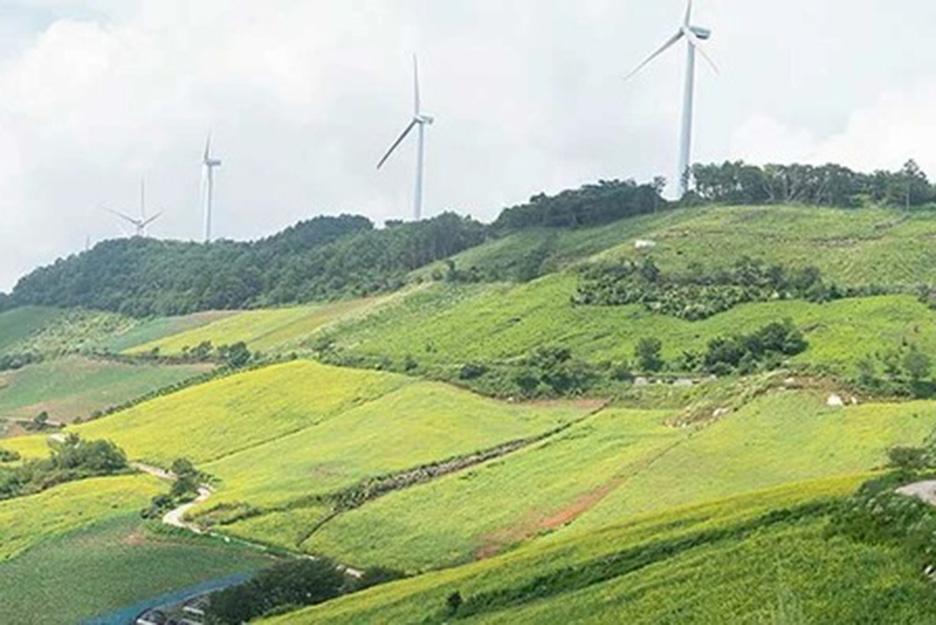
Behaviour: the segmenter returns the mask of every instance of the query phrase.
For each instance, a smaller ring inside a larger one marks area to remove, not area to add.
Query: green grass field
[[[592,405],[567,402],[519,405],[487,399],[440,383],[416,382],[351,409],[318,425],[223,458],[201,468],[222,480],[223,488],[206,506],[237,502],[245,502],[260,508],[276,507],[310,495],[326,494],[355,484],[365,479],[487,449],[506,442],[537,435],[586,415]]]
[[[489,623],[545,622],[620,623],[625,614],[627,623],[841,623],[852,622],[927,623],[936,621],[930,588],[913,561],[890,547],[865,545],[825,535],[822,513],[799,520],[766,524],[758,520],[767,511],[848,494],[865,478],[856,476],[799,483],[714,503],[674,509],[582,535],[556,535],[555,540],[535,542],[500,556],[392,583],[268,621],[272,623],[430,623],[455,622]],[[446,598],[456,590],[476,613],[471,619],[445,617]],[[669,550],[658,550],[644,566],[627,563],[657,545],[675,545]],[[690,539],[708,535],[709,540]]]
[[[323,328],[342,320],[365,314],[383,304],[389,298],[372,298],[298,307],[240,312],[196,328],[163,337],[130,347],[127,353],[141,353],[157,348],[164,354],[178,354],[186,347],[195,347],[206,340],[216,346],[244,342],[253,351],[282,353],[299,348],[301,344]]]
[[[207,541],[184,540],[151,534],[142,528],[139,515],[131,511],[75,531],[55,535],[17,557],[0,563],[0,603],[3,607],[3,622],[8,625],[30,625],[34,623],[72,625],[155,596],[240,572],[253,570],[269,564],[271,559],[254,551]]]
[[[88,417],[95,411],[119,404],[194,376],[206,370],[203,366],[169,366],[120,364],[73,356],[32,365],[15,371],[0,372],[0,419],[30,419],[45,410],[52,420],[66,422]]]
[[[698,261],[711,268],[730,265],[744,256],[793,266],[816,265],[827,279],[843,285],[916,285],[926,281],[936,267],[936,249],[930,244],[936,232],[936,214],[929,212],[909,213],[903,210],[887,208],[842,209],[795,206],[737,207],[705,206],[674,210],[623,220],[602,227],[573,230],[530,230],[508,236],[465,251],[453,258],[460,269],[477,268],[507,276],[525,259],[536,254],[545,256],[541,272],[548,273],[591,259],[636,258],[649,254],[664,268],[674,269],[685,268],[689,262]],[[651,252],[635,249],[636,239],[650,239],[658,244]],[[432,267],[416,273],[423,277],[430,275]]]
[[[100,521],[138,511],[147,505],[151,497],[165,491],[165,487],[154,478],[140,475],[123,476],[89,479],[63,484],[34,495],[16,498],[0,502],[0,562],[7,560],[55,535],[81,528]]]
[[[51,308],[30,306],[18,308],[0,314],[0,355],[14,347],[19,343],[25,341],[35,333],[39,331],[45,326],[64,314],[61,310]]]
[[[297,361],[226,377],[159,398],[117,414],[70,429],[89,439],[108,438],[124,448],[131,456],[167,466],[179,456],[201,464],[271,441],[321,423],[355,406],[377,398],[414,381],[398,375],[334,368],[306,361]]]
[[[571,347],[574,355],[594,362],[632,360],[637,340],[650,336],[662,339],[665,358],[676,358],[685,350],[703,351],[711,338],[755,330],[769,323],[790,318],[804,330],[810,346],[795,362],[825,365],[853,374],[855,362],[872,352],[896,349],[905,341],[917,344],[929,351],[936,351],[936,314],[912,296],[888,296],[843,300],[822,304],[794,301],[747,304],[697,323],[650,313],[639,306],[604,307],[574,306],[569,302],[577,280],[570,274],[557,274],[523,285],[504,284],[460,286],[434,285],[357,322],[346,323],[336,334],[338,345],[353,352],[401,359],[409,354],[420,363],[459,364],[473,360],[498,361],[521,357],[542,345]]]
[[[122,331],[113,333],[99,342],[98,346],[117,353],[122,352],[146,343],[152,343],[171,336],[188,332],[237,314],[237,311],[205,311],[177,317],[159,317],[142,321]]]
[[[737,412],[703,429],[664,427],[666,413],[609,409],[547,443],[471,470],[388,495],[330,521],[302,546],[310,552],[327,553],[364,566],[380,564],[410,570],[445,566],[487,555],[545,531],[564,528],[559,534],[592,531],[646,513],[725,498],[791,482],[866,471],[884,465],[888,446],[920,443],[936,425],[936,412],[930,402],[855,406],[837,410],[826,408],[822,397],[809,392],[780,391],[755,400]]]

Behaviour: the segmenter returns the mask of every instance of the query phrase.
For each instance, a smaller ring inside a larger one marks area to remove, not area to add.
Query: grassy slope
[[[695,260],[709,266],[725,266],[744,256],[793,265],[811,264],[819,267],[827,278],[841,284],[918,284],[936,268],[936,249],[930,244],[936,232],[936,214],[929,212],[912,213],[892,208],[842,209],[793,206],[743,207],[708,206],[676,210],[624,220],[601,227],[570,231],[556,230],[534,230],[521,232],[465,251],[453,258],[460,269],[467,269],[473,265],[483,269],[504,270],[536,251],[547,251],[543,271],[554,271],[594,256],[607,258],[638,257],[646,253],[635,250],[635,239],[650,239],[658,243],[651,253],[663,267],[680,268]]]
[[[874,351],[897,348],[903,340],[920,344],[922,348],[936,352],[936,314],[911,296],[890,296],[836,301],[826,304],[789,301],[744,305],[703,321],[693,322],[646,312],[639,306],[605,307],[574,306],[569,302],[577,280],[570,274],[557,274],[523,285],[432,286],[362,320],[344,325],[337,334],[339,345],[361,353],[387,355],[400,359],[410,353],[418,362],[451,363],[457,364],[472,360],[500,360],[523,356],[540,345],[559,345],[571,347],[576,355],[595,361],[632,359],[637,340],[650,335],[663,339],[665,357],[674,358],[684,350],[703,350],[708,341],[717,336],[757,329],[763,325],[789,317],[805,330],[811,348],[796,361],[843,367],[850,372],[855,361]],[[862,337],[856,349],[855,336]]]
[[[619,623],[623,614],[633,623],[816,622],[934,622],[930,590],[914,565],[889,548],[854,544],[835,538],[828,540],[821,534],[822,520],[776,525],[740,540],[732,538],[680,551],[641,570],[571,592],[555,594],[500,612],[488,612],[465,622],[555,622]],[[537,542],[494,558],[393,583],[275,619],[272,623],[407,623],[434,622],[441,616],[447,596],[457,590],[467,600],[481,593],[518,588],[543,575],[571,567],[581,569],[630,548],[689,535],[707,529],[730,527],[774,509],[851,492],[862,478],[851,477],[801,483],[715,503],[672,510],[583,535],[572,535],[549,542]],[[797,614],[780,614],[792,608]]]
[[[304,496],[332,492],[367,478],[473,452],[550,430],[585,414],[588,408],[568,403],[545,405],[514,405],[483,398],[443,384],[420,381],[401,388],[374,401],[354,408],[322,424],[204,465],[204,470],[224,480],[224,489],[211,501],[211,505],[228,501],[246,501],[258,507],[275,506]]]
[[[124,331],[110,335],[100,342],[100,346],[114,352],[122,352],[146,343],[155,342],[168,337],[190,331],[237,314],[235,311],[206,311],[178,317],[160,317],[143,321]]]
[[[255,569],[270,563],[269,558],[237,547],[152,536],[142,531],[138,514],[132,512],[127,516],[118,516],[79,530],[55,536],[13,559],[0,563],[0,603],[3,607],[3,622],[9,625],[25,625],[35,623],[71,625],[157,595],[236,573]]]
[[[60,310],[51,308],[30,306],[15,309],[0,314],[0,354],[19,343],[25,340],[44,326],[63,314]]]
[[[203,367],[185,366],[125,365],[72,356],[27,367],[16,371],[0,372],[0,418],[28,419],[43,411],[47,411],[53,420],[71,421],[78,417],[85,418],[95,411],[127,401],[191,377],[203,371]]]
[[[409,378],[375,372],[340,369],[303,361],[297,361],[223,378],[145,403],[118,414],[76,427],[74,431],[87,438],[109,438],[125,449],[132,456],[167,465],[180,455],[202,464],[292,433],[325,421],[356,405],[376,398],[412,382]]]
[[[216,346],[244,341],[252,351],[272,352],[282,352],[299,347],[302,342],[327,325],[346,318],[366,313],[382,304],[388,298],[371,298],[300,307],[241,312],[195,329],[164,337],[142,344],[138,344],[129,349],[129,353],[145,352],[157,347],[165,354],[180,353],[184,347],[193,347],[205,341],[209,341]]]
[[[54,535],[84,527],[96,522],[143,509],[151,497],[166,490],[155,478],[139,475],[122,476],[90,479],[64,484],[35,495],[17,498],[0,502],[0,562],[10,558]]]
[[[540,532],[572,522],[563,532],[590,531],[647,512],[719,499],[793,481],[864,471],[884,464],[887,446],[919,442],[935,427],[936,415],[927,402],[857,406],[840,410],[826,409],[821,398],[807,392],[783,392],[759,398],[738,412],[700,431],[663,428],[661,414],[610,410],[545,445],[469,471],[389,495],[336,518],[314,534],[304,547],[362,565],[383,564],[412,570],[451,564],[484,554]]]

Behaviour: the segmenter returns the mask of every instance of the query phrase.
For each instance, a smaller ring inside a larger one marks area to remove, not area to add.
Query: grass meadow
[[[0,355],[25,340],[62,315],[63,311],[45,307],[29,306],[15,309],[0,313]]]
[[[206,370],[203,366],[173,366],[121,364],[75,356],[70,356],[33,365],[14,371],[0,372],[0,419],[31,419],[44,410],[52,420],[66,422],[87,418],[95,411],[120,404],[148,393],[192,377]]]
[[[251,571],[269,564],[271,560],[255,551],[198,540],[173,538],[152,534],[143,528],[137,512],[124,513],[73,531],[50,536],[40,544],[13,558],[0,563],[0,601],[5,625],[30,625],[34,623],[72,625],[155,596],[244,571]]]
[[[371,298],[289,308],[258,310],[240,312],[190,330],[165,336],[127,348],[128,353],[142,353],[157,348],[164,354],[178,354],[186,347],[194,347],[207,340],[216,346],[244,342],[252,351],[284,353],[300,347],[302,343],[324,327],[341,320],[365,314],[383,303],[388,298]]]
[[[665,413],[609,409],[545,443],[473,469],[388,495],[336,517],[302,544],[307,551],[332,554],[360,565],[386,565],[408,570],[423,570],[482,557],[544,532],[559,530],[558,535],[593,531],[632,517],[686,505],[714,501],[787,483],[867,471],[885,465],[888,446],[919,443],[936,427],[936,412],[931,403],[871,404],[836,410],[825,407],[824,398],[809,392],[780,392],[758,398],[735,413],[701,429],[664,427]]]
[[[465,622],[543,622],[564,618],[566,622],[619,623],[624,613],[629,623],[662,623],[933,622],[932,592],[912,561],[888,546],[871,546],[825,536],[822,512],[796,520],[765,523],[762,515],[770,511],[845,496],[867,476],[852,476],[797,483],[708,504],[682,507],[648,515],[580,535],[555,534],[552,540],[534,542],[498,556],[449,569],[431,572],[274,619],[270,623],[439,623],[452,620],[445,613],[446,598],[456,590],[476,613]],[[628,565],[628,559],[642,553],[659,554],[642,564]]]

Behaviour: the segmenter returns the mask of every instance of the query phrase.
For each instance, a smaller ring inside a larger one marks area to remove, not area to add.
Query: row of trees
[[[716,164],[696,164],[692,170],[695,186],[694,194],[699,200],[736,204],[779,204],[798,203],[827,206],[852,207],[871,201],[899,206],[918,206],[936,200],[936,190],[915,161],[910,160],[897,172],[879,170],[869,174],[856,172],[840,165],[830,164],[819,166],[800,164],[756,166],[739,161]]]

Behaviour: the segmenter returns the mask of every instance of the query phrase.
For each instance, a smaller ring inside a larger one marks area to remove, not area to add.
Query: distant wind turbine
[[[380,169],[411,132],[414,128],[418,128],[418,138],[416,176],[414,196],[414,217],[416,221],[421,220],[422,212],[425,160],[425,134],[426,126],[434,124],[434,118],[423,114],[421,107],[418,61],[415,54],[413,59],[414,67],[414,111],[413,118],[399,137],[392,145],[377,165],[377,169]]]
[[[135,227],[135,237],[146,237],[146,228],[161,216],[162,212],[147,218],[146,213],[145,190],[145,182],[141,180],[140,193],[140,218],[135,218],[121,212],[105,208],[105,210],[123,219],[131,224]]]
[[[206,142],[205,149],[202,161],[204,185],[205,185],[205,233],[204,237],[206,243],[210,242],[212,238],[212,215],[213,203],[214,177],[213,172],[215,168],[222,166],[222,161],[211,157],[211,135],[209,134]]]
[[[693,0],[688,0],[687,7],[683,23],[674,35],[626,77],[625,81],[630,79],[661,54],[685,37],[687,45],[687,60],[681,137],[680,142],[679,165],[678,176],[680,184],[680,197],[684,196],[688,192],[691,173],[690,167],[694,98],[695,68],[696,51],[718,72],[717,66],[706,53],[702,46],[702,41],[707,40],[711,37],[711,30],[691,25],[692,9]]]

